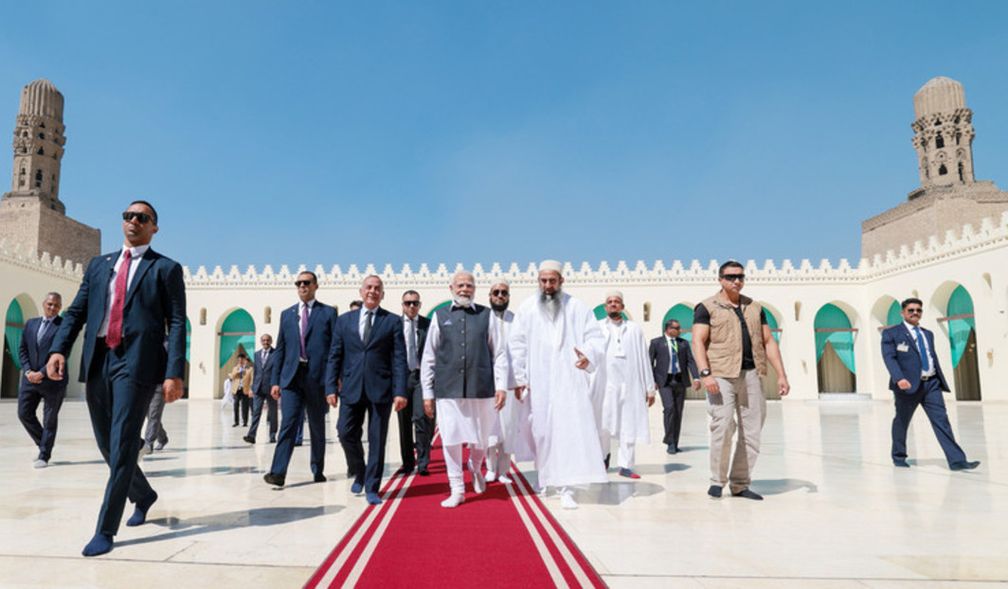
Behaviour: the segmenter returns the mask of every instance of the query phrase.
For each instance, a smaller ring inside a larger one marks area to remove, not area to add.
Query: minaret
[[[966,105],[964,88],[960,82],[944,77],[935,77],[922,86],[913,97],[916,119],[911,125],[914,132],[913,144],[917,152],[921,187],[959,185],[974,184],[972,145],[975,132],[971,122],[973,113]]]
[[[85,263],[100,251],[100,231],[66,216],[66,208],[59,197],[61,174],[61,165],[65,142],[63,118],[64,97],[49,80],[39,79],[28,84],[22,89],[13,137],[13,164],[11,190],[0,199],[0,238],[5,248],[20,247],[22,252],[38,255],[45,253],[76,262]]]

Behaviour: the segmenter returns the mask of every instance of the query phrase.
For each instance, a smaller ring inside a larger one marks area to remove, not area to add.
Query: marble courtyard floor
[[[875,588],[988,586],[1008,580],[1008,403],[950,405],[953,428],[970,458],[983,461],[976,472],[949,472],[923,412],[916,414],[909,441],[912,469],[894,469],[889,459],[890,403],[865,401],[771,402],[753,489],[767,496],[763,503],[729,497],[713,501],[704,494],[708,485],[706,419],[702,402],[687,402],[682,453],[669,457],[658,442],[638,449],[639,482],[618,478],[579,493],[580,510],[564,512],[554,498],[544,502],[611,587],[871,587]],[[66,401],[50,468],[33,470],[36,451],[16,418],[16,402],[0,401],[0,581],[1,587],[301,587],[364,509],[363,498],[351,496],[341,449],[335,441],[333,412],[328,424],[327,484],[311,484],[307,444],[295,454],[284,491],[276,491],[261,480],[274,451],[262,424],[257,446],[249,447],[216,401],[183,401],[165,408],[165,425],[171,439],[167,448],[141,462],[160,498],[143,527],[121,529],[114,552],[91,560],[80,557],[80,550],[92,534],[107,471],[95,447],[83,401]],[[386,474],[399,465],[395,420],[389,434]],[[660,410],[657,403],[651,411],[652,438],[660,440]],[[406,564],[438,546],[420,547],[402,557]],[[474,571],[474,582],[491,571]]]

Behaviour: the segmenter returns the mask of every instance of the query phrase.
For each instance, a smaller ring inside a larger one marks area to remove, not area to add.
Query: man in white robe
[[[563,291],[562,264],[549,259],[538,266],[539,295],[523,302],[508,338],[517,392],[527,391],[531,403],[532,431],[536,454],[535,461],[541,489],[559,487],[562,507],[571,509],[576,508],[572,487],[607,480],[600,448],[596,416],[592,405],[590,376],[604,360],[604,337],[590,308]]]
[[[481,469],[486,450],[490,444],[490,437],[499,433],[498,411],[505,405],[508,371],[505,343],[497,340],[496,322],[490,309],[474,303],[475,283],[472,273],[460,271],[453,276],[451,284],[452,304],[437,310],[429,327],[421,364],[421,380],[425,414],[432,419],[436,409],[451,495],[440,504],[446,508],[455,508],[464,501],[465,488],[462,467],[463,445],[468,445],[470,450],[469,470],[472,474],[474,491],[478,494],[485,492],[486,486]]]
[[[655,388],[643,331],[637,324],[623,317],[624,304],[622,292],[612,291],[606,295],[605,307],[607,318],[599,322],[606,339],[606,349],[604,370],[599,370],[603,394],[600,429],[603,453],[608,457],[613,439],[618,443],[617,457],[620,476],[633,479],[641,478],[634,470],[636,443],[650,443],[648,409],[655,402]]]
[[[512,458],[520,462],[534,460],[534,445],[531,434],[530,408],[531,404],[526,395],[508,400],[499,413],[500,423],[500,431],[491,437],[486,459],[487,469],[486,477],[487,482],[499,481],[506,484],[513,482],[508,475]],[[515,314],[508,309],[510,301],[510,286],[506,281],[491,285],[489,296],[490,307],[494,315],[498,342],[507,342]],[[512,392],[515,388],[513,371],[509,365],[508,382],[508,391]]]

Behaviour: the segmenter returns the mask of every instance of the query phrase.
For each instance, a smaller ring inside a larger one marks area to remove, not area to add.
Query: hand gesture
[[[576,354],[578,359],[575,365],[575,367],[582,370],[586,370],[590,363],[588,359],[579,349],[575,347],[574,350]]]

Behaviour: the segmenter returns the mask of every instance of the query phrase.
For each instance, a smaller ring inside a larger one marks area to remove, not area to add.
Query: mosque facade
[[[933,78],[914,95],[913,145],[918,155],[921,184],[903,203],[863,222],[861,261],[746,261],[746,294],[764,304],[793,389],[789,399],[889,399],[888,377],[879,353],[882,328],[900,321],[899,300],[913,295],[925,301],[922,325],[935,332],[937,352],[957,401],[1008,400],[1008,389],[997,379],[1008,372],[1008,194],[991,182],[974,178],[972,143],[975,134],[962,85],[947,78]],[[19,371],[17,348],[25,319],[38,315],[46,292],[60,291],[69,305],[82,277],[82,264],[99,250],[99,232],[66,216],[59,194],[59,175],[64,143],[63,97],[49,81],[40,80],[25,86],[15,127],[12,190],[0,199],[0,304],[6,309],[0,388],[3,397],[16,397]],[[275,336],[281,311],[296,302],[293,281],[301,267],[185,268],[188,319],[187,390],[191,398],[216,398],[222,396],[222,382],[240,350],[251,352],[264,332]],[[648,338],[660,335],[665,319],[676,317],[688,332],[693,306],[717,290],[717,261],[692,261],[565,265],[566,291],[596,307],[599,317],[606,292],[615,288],[624,292],[627,315],[641,324]],[[316,298],[346,311],[366,274],[379,274],[386,284],[385,307],[398,313],[401,294],[410,289],[420,292],[426,314],[448,301],[448,283],[455,266],[313,267],[321,285]],[[474,267],[478,302],[485,302],[489,286],[502,280],[511,283],[513,307],[537,290],[535,266],[495,265]],[[69,394],[82,396],[83,385],[72,383]],[[770,374],[765,389],[772,399],[774,375]],[[80,349],[75,349],[69,361],[75,367]]]

